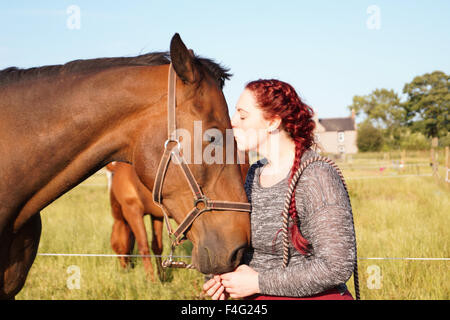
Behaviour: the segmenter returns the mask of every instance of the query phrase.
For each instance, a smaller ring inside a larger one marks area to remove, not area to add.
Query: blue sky
[[[438,70],[450,73],[450,1],[442,0],[424,1],[364,1],[220,1],[94,1],[31,1],[1,1],[0,6],[0,69],[11,66],[26,67],[65,63],[72,60],[110,56],[131,56],[153,51],[168,50],[171,37],[178,31],[187,46],[200,55],[211,58],[230,68],[234,76],[225,86],[224,92],[232,115],[240,93],[247,82],[260,78],[275,78],[291,83],[303,99],[312,106],[320,118],[349,116],[347,106],[351,104],[353,95],[365,95],[377,88],[393,89],[400,94],[404,84],[418,75]],[[80,9],[79,29],[67,27],[74,13],[66,11],[73,4]]]

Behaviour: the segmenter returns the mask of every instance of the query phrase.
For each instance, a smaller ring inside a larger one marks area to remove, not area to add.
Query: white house
[[[316,117],[314,119],[316,123],[315,135],[317,143],[322,152],[334,154],[354,154],[358,152],[356,140],[357,136],[355,117],[355,113],[352,111],[352,116],[344,118],[324,118],[320,119]]]

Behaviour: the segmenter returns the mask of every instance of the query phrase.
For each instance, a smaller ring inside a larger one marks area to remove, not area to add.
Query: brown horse
[[[74,61],[63,65],[27,69],[7,68],[0,73],[0,298],[13,298],[22,288],[37,251],[41,228],[40,211],[59,197],[111,162],[116,161],[133,164],[140,181],[151,191],[158,164],[165,149],[164,142],[167,138],[167,83],[170,60],[176,73],[176,116],[177,126],[192,135],[194,120],[202,121],[203,129],[215,128],[223,133],[231,127],[227,106],[221,87],[230,74],[210,59],[195,57],[187,48],[176,33],[170,43],[170,53],[154,53],[128,58],[106,58]],[[200,214],[186,234],[193,244],[193,264],[202,273],[220,273],[233,270],[239,263],[244,249],[249,243],[250,218],[247,212],[215,211]],[[189,164],[190,169],[205,193],[212,199],[247,202],[238,164],[228,164],[218,163]],[[170,165],[167,170],[161,198],[170,216],[179,223],[192,207],[192,195],[176,166]],[[185,151],[191,148],[186,139],[180,145]],[[209,145],[207,141],[201,141],[202,149]]]
[[[162,236],[163,228],[163,213],[159,207],[153,203],[152,194],[139,179],[132,165],[122,162],[112,162],[105,167],[111,173],[109,193],[112,216],[114,220],[111,235],[111,244],[112,248],[119,256],[120,265],[124,268],[128,267],[130,263],[129,257],[123,256],[131,254],[136,240],[138,247],[139,254],[142,255],[144,267],[149,277],[154,280],[153,269],[150,257],[150,250],[146,231],[143,219],[145,215],[150,215],[152,232],[151,250],[157,256],[155,257],[159,278],[163,280],[163,270],[161,264],[161,254],[163,250]],[[249,161],[248,154],[245,154],[245,159],[240,160],[241,166],[241,173],[244,183],[249,166]]]
[[[110,182],[110,203],[112,216],[114,220],[112,228],[111,239],[111,248],[119,255],[127,255],[131,254],[136,240],[137,242],[139,254],[144,255],[143,260],[144,267],[148,275],[154,281],[153,269],[151,261],[149,256],[150,252],[143,216],[150,215],[151,219],[152,237],[152,250],[155,255],[161,255],[163,248],[162,240],[163,224],[163,211],[153,202],[152,193],[139,179],[136,172],[132,166],[126,163],[120,162],[112,162],[105,167],[112,173],[112,178]],[[119,256],[119,260],[122,267],[127,268],[130,261],[128,257]],[[162,279],[161,258],[156,256],[156,263],[160,279]]]

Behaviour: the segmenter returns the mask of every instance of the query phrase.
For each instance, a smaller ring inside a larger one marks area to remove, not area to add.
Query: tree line
[[[430,147],[431,139],[438,138],[439,147],[450,146],[450,123],[448,118],[450,106],[450,76],[440,70],[414,77],[411,82],[404,85],[401,96],[392,89],[377,89],[366,95],[353,97],[353,103],[348,108],[355,111],[356,116],[360,116],[363,120],[358,125],[357,144],[359,151],[384,151],[401,149],[411,150],[426,149]]]

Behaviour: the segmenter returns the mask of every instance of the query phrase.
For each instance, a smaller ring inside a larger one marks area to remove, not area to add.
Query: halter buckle
[[[202,197],[194,200],[194,208],[195,206],[198,210],[205,211],[209,209],[208,203],[209,199],[205,196]],[[203,203],[204,208],[198,207],[198,206],[199,203]]]
[[[164,144],[164,149],[167,149],[167,146],[169,142],[176,142],[177,144],[178,151],[179,149],[181,152],[181,144],[178,139],[167,139]]]

